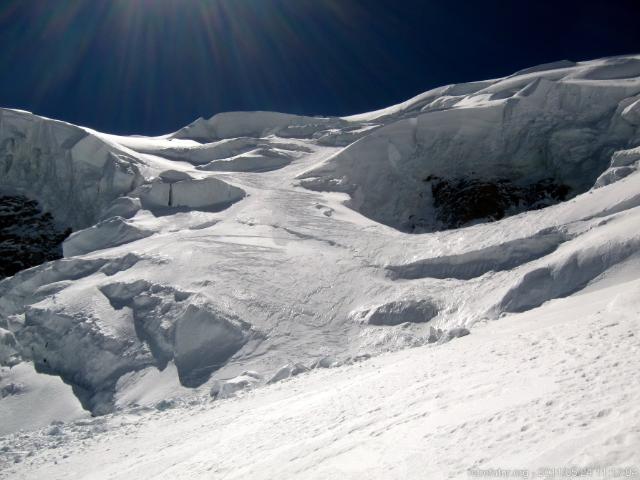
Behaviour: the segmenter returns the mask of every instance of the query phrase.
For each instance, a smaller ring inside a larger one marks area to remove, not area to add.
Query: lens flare
[[[16,33],[29,31],[28,40],[18,47],[6,42],[0,54],[3,65],[12,65],[17,74],[36,80],[29,94],[30,108],[64,102],[75,112],[87,111],[87,99],[106,122],[129,125],[129,117],[135,117],[139,128],[158,123],[158,118],[172,118],[171,124],[193,121],[194,107],[201,116],[209,116],[231,104],[238,109],[281,109],[284,100],[288,111],[298,113],[335,113],[308,111],[309,94],[300,84],[310,84],[334,105],[347,95],[353,98],[365,94],[353,85],[358,75],[368,70],[367,81],[374,84],[388,72],[393,59],[383,52],[374,65],[367,61],[355,46],[354,36],[377,35],[375,26],[360,2],[325,1],[320,3],[310,0],[92,0],[46,2],[30,0],[6,0],[0,10],[2,28]],[[317,61],[319,51],[323,61]]]

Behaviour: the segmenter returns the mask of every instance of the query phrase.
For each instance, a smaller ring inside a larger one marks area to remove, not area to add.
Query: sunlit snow
[[[441,87],[387,109],[345,118],[318,118],[267,112],[233,112],[202,119],[163,137],[119,137],[16,110],[0,109],[0,191],[35,200],[60,226],[74,231],[62,244],[63,258],[30,268],[0,281],[0,436],[0,478],[465,478],[484,469],[621,468],[640,476],[640,335],[640,56],[627,56],[577,63],[565,61],[527,69],[505,78]]]

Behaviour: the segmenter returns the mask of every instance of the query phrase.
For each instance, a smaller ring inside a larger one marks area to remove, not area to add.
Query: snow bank
[[[615,217],[594,231],[590,231],[566,243],[550,256],[529,266],[526,271],[505,294],[497,307],[499,311],[512,312],[522,312],[539,306],[549,300],[566,296],[576,292],[585,287],[592,280],[607,270],[635,255],[640,251],[640,238],[632,231],[640,218],[640,212],[633,211],[633,214]]]
[[[390,278],[397,279],[437,278],[442,279],[452,278],[466,280],[481,276],[488,272],[508,270],[545,256],[553,252],[567,239],[567,235],[556,229],[547,229],[532,236],[509,241],[498,245],[455,255],[445,255],[413,262],[401,265],[388,265],[388,269]]]

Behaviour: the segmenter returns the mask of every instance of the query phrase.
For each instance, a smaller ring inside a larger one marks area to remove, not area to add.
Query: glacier
[[[31,264],[19,266],[0,282],[0,478],[202,478],[466,478],[471,470],[484,468],[625,467],[640,475],[640,427],[637,318],[640,311],[640,56],[630,55],[580,62],[562,61],[526,69],[504,78],[444,86],[383,110],[345,117],[313,117],[270,112],[229,112],[198,120],[176,132],[156,137],[112,135],[17,110],[0,109],[0,196],[26,199],[48,223],[27,224],[28,214],[13,220],[26,238],[43,229],[54,238]]]

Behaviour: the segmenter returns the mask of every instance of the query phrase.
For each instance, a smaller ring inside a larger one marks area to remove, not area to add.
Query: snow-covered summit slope
[[[79,405],[95,414],[131,409],[133,404],[152,405],[175,397],[198,402],[211,391],[218,399],[315,368],[358,364],[358,360],[390,350],[424,346],[411,357],[473,331],[476,323],[545,308],[555,299],[601,290],[597,302],[613,301],[617,286],[632,292],[640,259],[640,56],[626,56],[580,63],[562,62],[522,71],[506,78],[441,87],[383,111],[343,118],[317,118],[262,112],[220,114],[161,137],[120,137],[12,110],[0,111],[0,194],[19,194],[38,201],[60,224],[75,229],[63,245],[65,258],[25,270],[0,282],[0,388],[4,393],[0,405],[36,405],[43,392],[54,391],[64,405],[23,424],[31,429],[55,420],[70,421],[82,414]],[[0,434],[15,430],[19,423],[0,423]]]
[[[527,71],[502,79],[448,87],[423,94],[395,109],[354,117],[358,119],[394,118],[382,128],[347,147],[322,165],[307,172],[301,177],[308,188],[346,192],[351,196],[350,206],[373,219],[406,231],[430,231],[461,226],[488,217],[499,219],[506,215],[572,197],[591,188],[602,173],[612,166],[612,153],[637,143],[638,92],[640,87],[640,58],[622,57],[569,66],[565,62]],[[614,176],[619,179],[633,168],[616,169]]]

